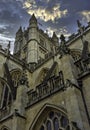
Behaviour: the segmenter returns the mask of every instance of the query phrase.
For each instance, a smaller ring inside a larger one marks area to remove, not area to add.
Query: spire
[[[62,34],[61,33],[60,40],[61,38],[61,43],[64,42],[65,44],[65,36]]]
[[[84,39],[84,35],[83,35],[85,28],[84,30],[84,25],[83,27],[79,20],[77,20],[77,24],[79,29],[79,33],[83,41]]]
[[[81,37],[82,42],[83,46],[81,59],[82,58],[84,60],[88,59],[89,53],[88,41],[87,41],[85,36],[84,33],[85,30],[84,25],[83,27],[79,20],[77,20],[78,27],[79,29],[79,33]]]
[[[61,56],[60,55],[60,59],[63,55],[68,54],[70,53],[70,49],[68,48],[66,44],[65,37],[62,33],[60,37],[61,41],[60,48],[59,47],[59,52]]]
[[[55,32],[53,32],[53,34],[52,38],[57,38],[57,36]]]
[[[77,20],[78,27],[80,28],[81,26],[81,24],[79,20]]]
[[[53,32],[52,40],[53,40],[55,46],[59,46],[59,40],[55,32]]]
[[[19,31],[22,31],[22,27],[20,25]]]
[[[22,28],[21,25],[17,32],[18,33],[22,33]]]
[[[29,23],[36,22],[37,24],[37,20],[34,14],[33,14],[30,19],[29,22]]]

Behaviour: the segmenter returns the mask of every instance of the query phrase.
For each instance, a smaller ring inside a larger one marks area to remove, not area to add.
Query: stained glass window
[[[67,118],[63,116],[61,118],[61,126],[65,128],[67,126],[68,122]]]
[[[54,130],[59,130],[59,122],[57,118],[55,118],[53,123],[54,125]]]
[[[47,130],[52,130],[51,123],[50,121],[47,121]]]
[[[48,114],[43,121],[43,126],[42,124],[40,130],[63,130],[61,129],[65,128],[65,130],[69,130],[69,123],[67,118],[62,112],[56,111],[52,111],[48,112]]]

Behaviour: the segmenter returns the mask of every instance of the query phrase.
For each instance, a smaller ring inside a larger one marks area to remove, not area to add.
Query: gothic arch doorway
[[[69,122],[67,114],[65,110],[66,109],[64,109],[61,107],[60,107],[53,105],[49,104],[45,104],[41,109],[35,118],[29,130],[64,130],[62,129],[66,130],[70,130],[68,129],[69,127]]]

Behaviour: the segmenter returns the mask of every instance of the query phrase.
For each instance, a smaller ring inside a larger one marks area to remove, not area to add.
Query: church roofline
[[[24,62],[20,60],[11,54],[7,55],[6,52],[6,50],[2,49],[0,49],[0,54],[3,55],[3,56],[8,58],[8,61],[10,59],[11,60],[18,64],[22,67],[23,67],[24,63]],[[25,66],[28,71],[29,69],[29,72],[31,72],[28,66]]]
[[[67,40],[66,43],[68,46],[74,43],[74,41],[75,41],[80,38],[80,35],[78,31],[76,34],[72,34],[71,36],[72,38]],[[85,27],[84,35],[85,34],[89,31],[90,31],[90,23],[87,24],[89,25]]]

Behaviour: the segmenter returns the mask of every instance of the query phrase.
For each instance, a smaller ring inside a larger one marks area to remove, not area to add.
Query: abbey
[[[28,28],[23,31],[21,26],[17,32],[14,45],[14,52],[12,56],[10,53],[10,43],[5,51],[0,45],[0,130],[90,130],[90,22],[87,26],[83,26],[78,20],[78,30],[77,34],[72,34],[66,42],[64,35],[62,34],[58,40],[58,38],[55,32],[54,32],[52,37],[49,37],[43,30],[39,29],[38,25],[37,20],[34,13],[30,19]]]

